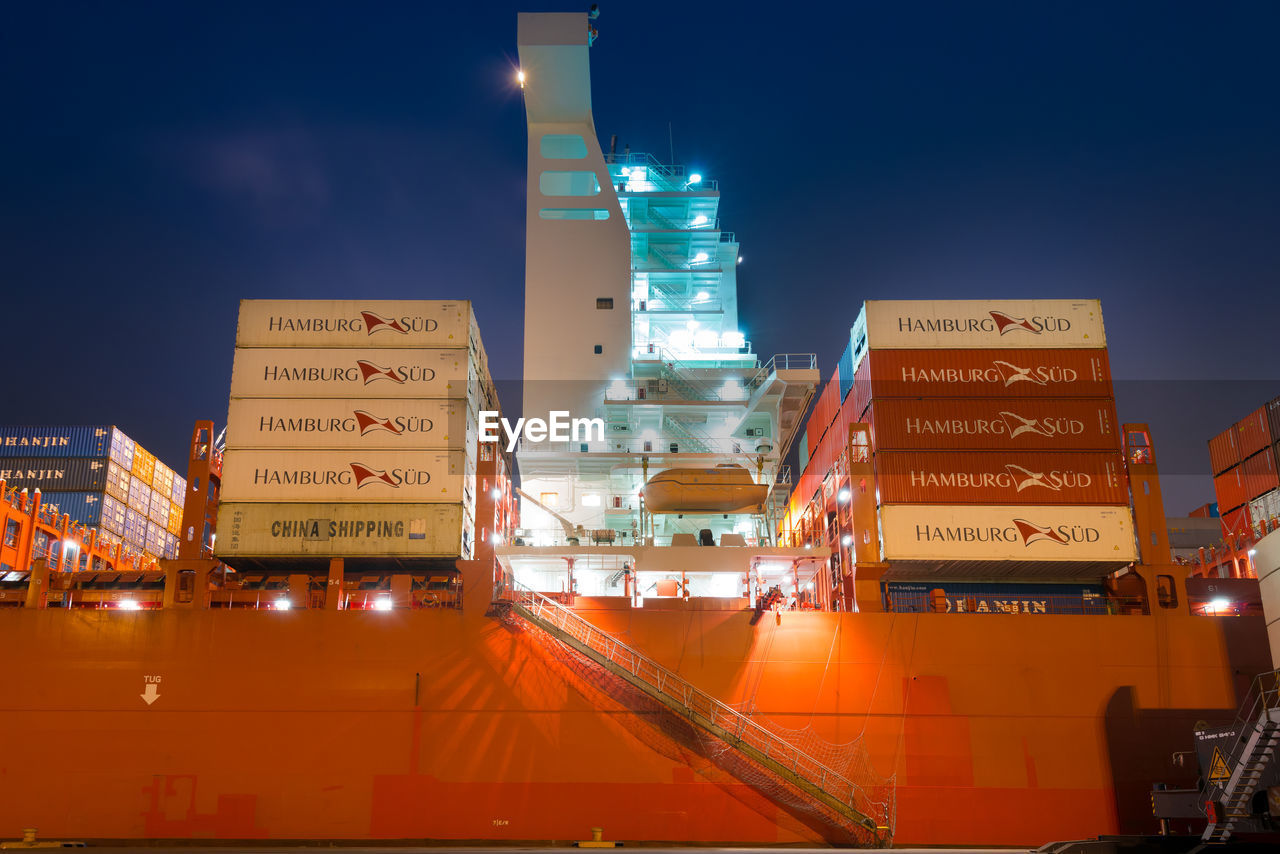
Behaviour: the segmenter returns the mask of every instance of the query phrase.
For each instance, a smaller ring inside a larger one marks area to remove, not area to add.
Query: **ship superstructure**
[[[644,154],[601,150],[591,113],[587,32],[581,15],[521,15],[520,59],[529,133],[524,416],[544,418],[559,410],[575,418],[599,419],[597,430],[566,441],[522,441],[518,451],[523,497],[517,542],[498,550],[517,578],[538,588],[595,595],[630,595],[632,570],[640,595],[744,596],[749,583],[770,585],[827,555],[776,547],[773,531],[790,482],[782,463],[818,381],[813,354],[776,356],[763,363],[747,338],[738,314],[736,269],[740,258],[736,235],[720,227],[718,182],[697,172]],[[661,549],[716,546],[699,553],[696,566]]]

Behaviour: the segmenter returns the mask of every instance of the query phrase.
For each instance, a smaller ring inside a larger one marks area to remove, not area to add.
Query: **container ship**
[[[1171,556],[1151,430],[1116,420],[1101,306],[1096,300],[868,302],[852,324],[846,355],[826,378],[814,354],[757,355],[737,312],[738,239],[721,227],[716,180],[598,140],[591,113],[589,17],[541,13],[519,16],[520,77],[529,127],[523,425],[515,442],[488,429],[501,414],[472,304],[462,301],[242,301],[224,444],[211,420],[193,429],[177,554],[144,571],[94,547],[89,568],[34,551],[0,579],[3,716],[13,734],[1,763],[0,836],[37,826],[45,837],[73,840],[567,841],[589,838],[702,844],[1025,845],[1101,834],[1246,830],[1240,787],[1216,795],[1235,815],[1153,816],[1152,784],[1182,787],[1199,798],[1195,768],[1169,762],[1207,721],[1232,720],[1255,675],[1272,670],[1263,618],[1206,613],[1208,590]],[[43,524],[11,485],[1,505],[16,544]],[[559,412],[583,421],[579,434],[544,429]],[[798,444],[798,475],[784,462]]]

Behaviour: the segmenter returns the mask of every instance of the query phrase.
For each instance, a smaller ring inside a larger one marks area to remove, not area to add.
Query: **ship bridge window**
[[[540,141],[540,151],[542,157],[550,159],[581,159],[586,158],[588,152],[584,138],[580,135],[574,134],[545,134]]]
[[[547,170],[539,174],[539,189],[542,194],[548,196],[593,196],[599,194],[601,188],[595,173],[591,171],[565,171]]]
[[[609,219],[610,212],[606,209],[593,209],[587,208],[575,209],[553,208],[544,208],[539,210],[539,218],[549,220],[588,220],[601,221]]]

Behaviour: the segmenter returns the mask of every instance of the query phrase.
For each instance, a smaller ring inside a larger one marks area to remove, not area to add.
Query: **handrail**
[[[852,820],[862,831],[870,833],[878,845],[888,845],[888,827],[881,827],[857,805],[862,788],[772,732],[600,629],[558,602],[519,583],[510,580],[510,602],[528,621],[561,639],[697,725],[707,729],[727,743]]]
[[[754,388],[778,370],[796,370],[817,369],[817,355],[812,353],[802,354],[784,353],[774,355],[744,384],[749,388]]]
[[[1280,670],[1273,670],[1254,678],[1233,723],[1235,737],[1226,757],[1227,766],[1231,772],[1227,780],[1220,782],[1206,781],[1199,800],[1201,806],[1209,801],[1224,802],[1239,798],[1241,786],[1257,785],[1257,778],[1244,775],[1244,763],[1257,748],[1258,740],[1276,729],[1275,711],[1280,710]],[[1210,821],[1202,838],[1206,841],[1223,839],[1230,834],[1235,817],[1228,807],[1216,823]],[[1254,734],[1250,738],[1245,735],[1250,731]]]

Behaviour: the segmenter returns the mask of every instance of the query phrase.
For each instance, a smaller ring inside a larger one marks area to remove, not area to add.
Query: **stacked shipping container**
[[[1137,558],[1100,306],[1097,301],[953,301],[931,302],[879,301],[865,303],[838,368],[820,396],[806,430],[808,462],[792,500],[791,519],[811,500],[845,447],[851,423],[868,423],[879,494],[883,559],[900,561],[991,560],[1012,559],[1124,563]],[[1063,528],[1088,530],[1077,543]]]
[[[115,427],[105,426],[0,427],[0,479],[15,488],[41,491],[43,505],[81,524],[99,529],[101,538],[111,543],[124,542],[131,550],[159,558],[176,558],[187,481]]]
[[[473,545],[478,412],[499,409],[471,304],[465,301],[289,301],[245,300],[241,304],[222,477],[220,530],[214,553],[226,561],[340,557],[430,558],[471,556]]]
[[[1264,523],[1270,525],[1280,518],[1280,398],[1276,398],[1209,440],[1208,449],[1224,535],[1238,535]]]

